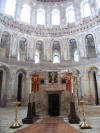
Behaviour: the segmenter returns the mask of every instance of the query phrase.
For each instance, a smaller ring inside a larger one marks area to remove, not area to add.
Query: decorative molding
[[[89,29],[94,27],[100,25],[100,15],[99,15],[91,20],[90,18],[87,23],[87,20],[85,23],[85,19],[83,23],[76,26],[75,25],[71,27],[66,27],[54,26],[51,28],[47,28],[43,26],[34,27],[31,25],[27,25],[20,23],[16,21],[12,18],[7,17],[9,16],[4,16],[4,15],[0,13],[0,21],[2,24],[3,25],[14,30],[16,30],[22,33],[31,34],[35,36],[50,37],[54,37],[65,36],[74,34],[82,32],[89,30]]]

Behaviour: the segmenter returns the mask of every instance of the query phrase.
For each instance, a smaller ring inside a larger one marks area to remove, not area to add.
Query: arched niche
[[[17,95],[17,100],[21,102],[21,105],[25,104],[26,92],[26,73],[24,69],[20,69],[16,72],[17,76],[17,93],[16,97]]]
[[[5,57],[8,58],[9,57],[10,45],[10,39],[11,37],[9,33],[5,31],[2,33],[0,44],[0,55],[1,57]]]
[[[25,61],[27,58],[27,40],[25,38],[21,38],[19,42],[19,60],[21,61]]]
[[[94,38],[92,34],[87,34],[89,35],[86,35],[85,39],[86,43],[86,47],[87,57],[91,58],[96,57],[96,52],[95,45]]]
[[[53,59],[53,63],[60,63],[61,52],[60,43],[59,41],[55,41],[54,40],[52,49]]]
[[[78,61],[79,59],[78,51],[77,48],[77,44],[75,39],[71,39],[69,40],[69,44],[70,58],[71,60]]]

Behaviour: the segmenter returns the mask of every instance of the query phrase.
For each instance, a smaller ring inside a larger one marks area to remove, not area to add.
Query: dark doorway
[[[94,70],[93,74],[94,80],[95,93],[95,101],[96,105],[99,105],[99,101],[98,92],[97,81],[96,76],[96,72]]]
[[[3,72],[4,71],[0,70],[0,106],[1,104],[1,99],[2,87],[2,82],[3,76]]]
[[[17,100],[21,102],[22,94],[22,84],[23,74],[19,74],[18,77],[18,89],[17,96]]]
[[[59,98],[59,94],[48,94],[48,114],[52,116],[58,116],[60,111],[60,107]]]

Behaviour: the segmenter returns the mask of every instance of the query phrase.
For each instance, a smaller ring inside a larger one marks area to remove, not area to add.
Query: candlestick
[[[91,128],[86,122],[86,115],[85,111],[84,106],[86,103],[86,101],[80,101],[80,102],[82,105],[83,118],[83,122],[80,124],[80,128],[83,129],[91,129]]]
[[[15,103],[14,101],[15,109],[15,118],[14,123],[9,127],[12,128],[17,128],[21,127],[21,124],[19,123],[18,122],[17,116],[18,112],[18,104],[20,104],[20,102],[16,101]]]

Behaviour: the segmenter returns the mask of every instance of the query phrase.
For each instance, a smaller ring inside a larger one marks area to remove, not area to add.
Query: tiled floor
[[[83,130],[79,128],[79,124],[70,124],[74,127],[78,129],[83,133],[100,133],[100,106],[94,106],[88,105],[87,107],[86,105],[87,119],[88,124],[92,126],[92,129],[83,129]],[[14,119],[14,108],[12,107],[8,107],[10,108],[0,108],[0,133],[12,133],[16,131],[17,130],[19,129],[11,129],[9,128],[11,125]],[[27,113],[27,107],[19,107],[18,116],[18,120],[21,124],[22,122],[22,118],[26,118],[25,117]],[[82,121],[82,118],[81,107],[79,107],[80,110],[78,115],[79,115],[81,119]],[[60,116],[65,119],[63,120],[66,122],[68,122],[68,120],[66,116],[64,117],[65,116]],[[23,124],[21,128],[24,128],[30,125],[25,124],[24,126]],[[46,116],[40,116],[40,119],[37,121],[40,121]]]

